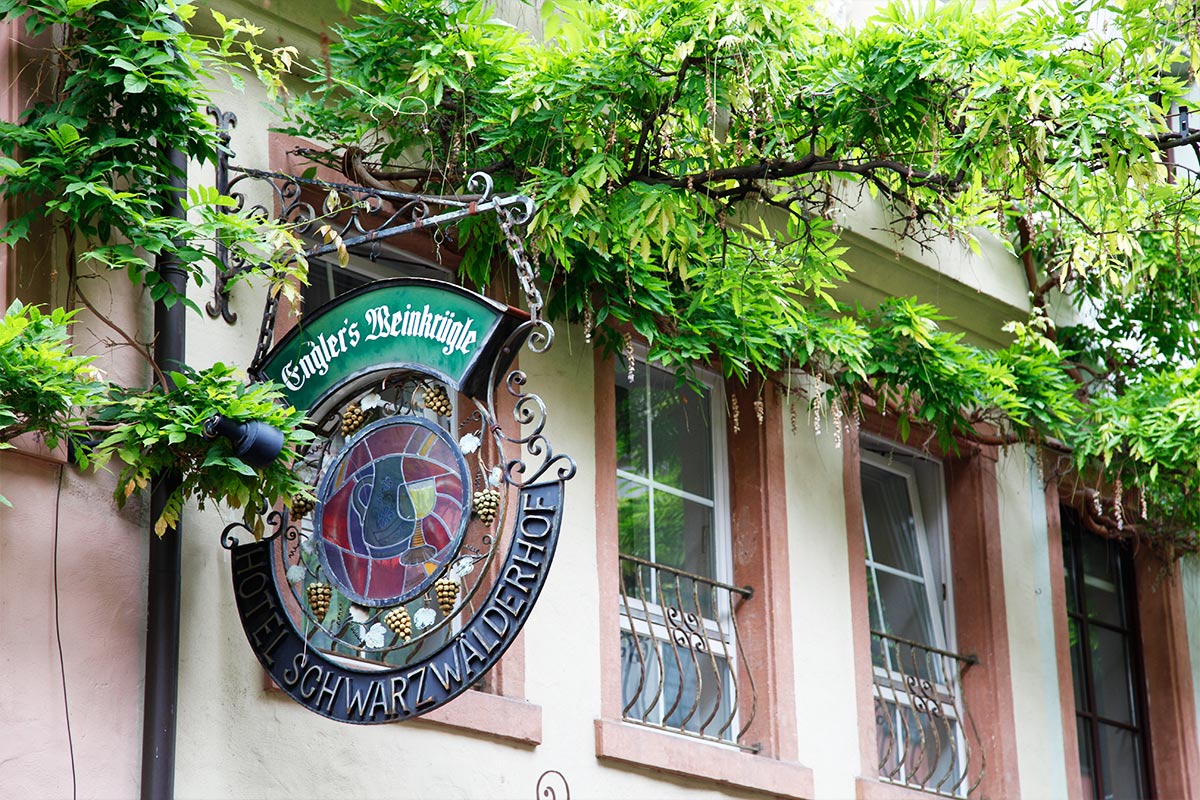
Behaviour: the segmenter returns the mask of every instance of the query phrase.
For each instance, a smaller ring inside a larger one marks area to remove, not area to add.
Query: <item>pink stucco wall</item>
[[[136,498],[119,513],[112,498],[112,473],[86,474],[62,463],[62,453],[48,453],[35,442],[25,442],[19,450],[0,451],[0,491],[15,507],[0,507],[0,797],[27,800],[72,797],[72,778],[63,685],[65,679],[79,798],[130,798],[138,795],[141,742],[142,677],[144,656],[146,535],[141,504]],[[36,49],[20,46],[18,26],[0,23],[0,116],[12,120],[29,94],[27,61]],[[99,355],[97,365],[117,380],[140,381],[144,367],[128,349],[109,349],[105,342],[112,337],[101,325],[84,316],[74,330],[76,347]],[[144,303],[131,288],[92,282],[92,298],[112,319],[142,320]],[[5,308],[13,298],[12,252],[0,247],[0,303]],[[54,254],[53,242],[42,239],[23,245],[18,256]],[[54,580],[56,525],[58,533],[58,626],[55,619],[56,594]],[[61,636],[63,666],[60,670],[58,641]]]
[[[145,614],[145,534],[137,523],[141,510],[134,506],[117,515],[110,496],[111,479],[97,480],[66,466],[58,512],[58,603],[62,652],[80,798],[129,798],[137,795],[141,728],[141,684]],[[0,511],[0,695],[0,795],[13,798],[59,798],[71,796],[71,769],[55,620],[54,557],[55,505],[60,464],[12,452],[0,456],[0,491],[15,504]]]

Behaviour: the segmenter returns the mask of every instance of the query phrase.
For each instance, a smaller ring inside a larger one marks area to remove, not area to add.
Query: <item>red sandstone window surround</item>
[[[946,672],[960,669],[958,692],[980,728],[979,754],[987,765],[982,780],[970,796],[1010,797],[1019,794],[1011,673],[1004,602],[995,450],[963,442],[957,455],[931,447],[929,455],[940,464],[944,482],[948,554],[947,595],[956,599],[944,615],[943,641],[954,642],[955,651],[974,660],[967,669],[960,659],[934,651],[928,662]],[[874,596],[868,582],[867,523],[864,515],[863,466],[865,442],[892,443],[903,452],[894,418],[869,412],[861,423],[862,442],[857,434],[845,437],[843,467],[858,698],[861,771],[857,789],[861,800],[929,797],[927,792],[903,786],[906,775],[886,768],[880,723],[877,716],[879,670],[872,649],[889,646],[872,632],[871,600]],[[893,707],[910,705],[921,695],[939,696],[938,691],[921,692],[919,680],[908,688],[891,689],[896,698]],[[925,442],[928,432],[913,430],[909,441]],[[936,777],[932,790],[941,778],[936,769],[927,771]],[[917,649],[925,660],[930,645]],[[922,702],[936,704],[927,697]]]
[[[753,663],[758,709],[742,741],[760,745],[756,754],[727,745],[676,735],[626,721],[627,694],[622,687],[620,600],[622,589],[618,509],[617,410],[614,361],[596,355],[594,370],[596,409],[596,486],[598,575],[600,592],[601,716],[595,722],[596,754],[604,764],[651,768],[665,780],[691,778],[788,797],[812,797],[812,771],[796,762],[797,746],[789,605],[787,526],[784,481],[782,411],[774,392],[764,392],[764,425],[757,425],[751,412],[758,395],[741,387],[725,386],[725,393],[745,409],[739,434],[725,426],[729,482],[729,520],[732,533],[731,586],[754,586],[753,597],[734,605],[739,642],[746,653],[740,663]]]
[[[1145,695],[1145,723],[1150,744],[1149,782],[1159,798],[1200,798],[1200,746],[1197,741],[1197,726],[1182,585],[1176,564],[1166,565],[1147,548],[1140,548],[1132,555],[1133,593],[1136,597],[1136,626],[1140,629],[1144,672],[1141,678]],[[1077,719],[1092,712],[1088,706],[1076,706],[1071,659],[1070,611],[1065,580],[1053,580],[1052,585],[1056,645],[1069,800],[1089,800],[1088,788],[1082,778]],[[1061,485],[1047,485],[1046,497],[1051,575],[1067,576],[1064,560],[1062,503],[1071,502],[1076,485],[1066,478]]]

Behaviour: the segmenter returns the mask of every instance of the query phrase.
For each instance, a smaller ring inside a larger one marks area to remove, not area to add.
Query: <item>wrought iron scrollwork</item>
[[[980,744],[979,734],[962,693],[962,675],[977,661],[974,657],[961,655],[898,636],[872,630],[875,680],[874,685],[876,729],[880,776],[885,780],[945,796],[969,798],[979,785],[986,768],[985,754]]]
[[[251,527],[244,522],[234,522],[226,525],[221,534],[220,541],[222,547],[231,550],[238,546],[241,542],[233,533],[239,528],[250,534],[252,538],[268,541],[284,536],[286,540],[296,540],[300,534],[297,528],[290,524],[290,516],[287,507],[278,509],[273,509],[268,512],[266,508],[260,509],[260,515],[265,513],[265,525],[273,529],[271,533],[258,536]]]
[[[548,770],[539,777],[536,786],[536,794],[537,800],[570,800],[570,788],[564,775],[556,770]]]
[[[525,432],[510,436],[495,424],[496,435],[505,441],[524,449],[525,454],[533,458],[528,462],[521,456],[508,460],[504,467],[504,476],[507,482],[516,487],[534,483],[557,465],[555,479],[568,480],[576,474],[577,467],[573,459],[565,454],[555,454],[549,440],[544,431],[548,417],[546,405],[538,395],[523,390],[529,378],[524,371],[517,369],[509,372],[504,381],[507,392],[515,399],[512,414],[513,419]],[[515,329],[501,350],[510,354],[523,339],[532,351],[540,353],[553,342],[553,329],[543,320],[532,319]],[[496,391],[501,363],[506,363],[507,359],[499,359],[493,368],[489,378],[486,412],[493,420],[497,419]],[[544,330],[546,335],[535,342],[534,336]]]
[[[262,221],[273,220],[292,226],[296,234],[316,234],[320,225],[327,225],[331,234],[302,253],[309,259],[362,244],[377,245],[387,239],[427,228],[437,229],[468,217],[488,212],[497,214],[537,327],[529,337],[541,353],[553,339],[553,331],[540,320],[541,296],[533,282],[534,275],[515,227],[528,223],[536,207],[531,199],[522,195],[496,195],[492,176],[479,171],[468,177],[465,195],[429,195],[387,190],[230,165],[229,129],[237,124],[235,115],[210,106],[208,112],[216,118],[222,145],[216,164],[216,189],[236,202],[233,211]],[[238,316],[229,309],[230,283],[250,269],[242,258],[219,243],[215,252],[223,265],[215,279],[213,300],[205,306],[208,314],[234,324]],[[269,345],[279,298],[272,296],[267,299],[260,336],[260,355],[264,353],[263,340]],[[322,193],[316,206],[305,188]],[[253,200],[256,191],[269,199]]]

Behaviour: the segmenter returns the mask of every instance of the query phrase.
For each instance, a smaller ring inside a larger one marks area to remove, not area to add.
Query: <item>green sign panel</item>
[[[505,340],[526,317],[523,313],[451,284],[420,278],[401,278],[378,281],[343,295],[310,314],[265,357],[256,374],[281,384],[293,406],[312,411],[337,388],[359,376],[386,370],[412,368],[432,373],[455,389],[478,397],[486,388],[487,375]]]

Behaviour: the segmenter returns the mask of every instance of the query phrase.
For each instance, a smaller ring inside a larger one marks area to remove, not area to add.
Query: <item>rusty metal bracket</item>
[[[363,244],[379,245],[382,241],[423,229],[447,226],[465,218],[489,212],[496,213],[509,235],[513,225],[524,225],[532,218],[535,208],[534,200],[522,195],[495,195],[493,178],[480,171],[467,178],[466,195],[427,195],[378,189],[231,165],[230,128],[237,125],[235,115],[210,106],[207,111],[215,117],[223,146],[216,163],[216,189],[235,201],[234,211],[255,219],[286,224],[298,235],[322,233],[324,240],[303,251],[304,257],[311,258]],[[210,317],[220,317],[232,325],[238,318],[228,305],[233,281],[251,269],[238,255],[219,243],[215,251],[222,265],[215,277],[213,299],[205,307]],[[279,298],[270,294],[265,304],[256,362],[270,345]],[[304,192],[305,188],[319,190],[324,197],[316,205]]]

